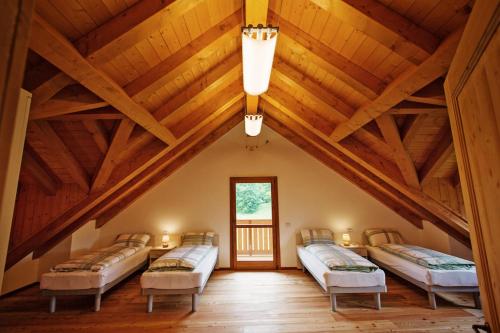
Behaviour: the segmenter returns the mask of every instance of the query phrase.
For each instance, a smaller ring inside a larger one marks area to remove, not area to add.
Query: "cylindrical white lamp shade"
[[[243,75],[244,91],[250,95],[260,95],[268,90],[269,83],[273,62],[277,38],[277,33],[271,34],[261,34],[269,37],[266,39],[258,39],[254,38],[247,33],[243,31],[242,36],[243,64]]]
[[[162,245],[163,247],[167,247],[168,245],[169,240],[170,242],[170,238],[168,234],[163,234],[162,237]]]
[[[350,245],[351,237],[350,239],[350,234],[348,233],[344,233],[342,236],[343,244],[347,246]]]
[[[260,134],[262,125],[263,116],[261,115],[254,114],[252,115],[245,115],[245,133],[250,136],[256,136]]]

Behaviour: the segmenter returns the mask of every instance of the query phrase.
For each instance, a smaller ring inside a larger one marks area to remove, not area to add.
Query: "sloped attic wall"
[[[420,230],[369,195],[304,152],[266,126],[257,140],[245,138],[242,124],[236,127],[168,178],[141,197],[134,203],[101,228],[99,241],[101,245],[109,244],[115,235],[122,232],[146,231],[158,237],[164,229],[175,234],[193,230],[197,231],[212,230],[220,235],[220,267],[229,267],[229,178],[233,176],[278,176],[281,260],[282,266],[288,267],[296,265],[295,244],[295,234],[303,227],[330,227],[338,236],[348,228],[352,228],[354,241],[359,243],[363,229],[374,227],[389,227],[399,229],[409,242],[423,245],[469,257],[469,251],[460,244],[450,241],[450,237],[436,228],[432,228],[433,237],[425,237],[426,229]],[[245,150],[245,144],[257,144],[261,146],[253,151]]]

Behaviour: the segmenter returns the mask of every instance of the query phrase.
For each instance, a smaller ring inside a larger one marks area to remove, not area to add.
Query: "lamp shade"
[[[168,234],[166,233],[162,235],[162,246],[164,247],[168,247],[168,243],[170,240],[170,238]]]
[[[351,237],[350,239],[350,235],[349,233],[346,233],[342,234],[342,236],[343,244],[347,246],[350,245]]]
[[[263,115],[255,114],[251,114],[253,115],[245,115],[245,133],[250,136],[256,136],[260,134],[262,125]]]
[[[268,90],[269,83],[273,62],[277,38],[277,30],[270,30],[270,28],[244,28],[242,34],[243,68],[243,75],[244,91],[250,95],[260,95]]]

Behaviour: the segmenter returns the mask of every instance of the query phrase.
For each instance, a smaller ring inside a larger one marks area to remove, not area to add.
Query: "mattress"
[[[403,273],[416,280],[424,283],[429,286],[458,287],[477,287],[478,285],[476,270],[432,270],[387,252],[377,247],[368,246],[369,256],[383,264]]]
[[[309,252],[302,246],[297,246],[297,253],[302,263],[315,278],[324,290],[326,291],[328,287],[364,287],[385,286],[385,273],[380,269],[370,273],[346,271],[341,271],[331,270],[315,256]]]
[[[40,289],[57,290],[67,290],[90,289],[102,287],[118,278],[127,271],[147,261],[150,247],[145,247],[129,257],[105,269],[98,272],[83,271],[67,272],[51,272],[42,274],[40,284]]]
[[[146,272],[141,275],[141,287],[144,289],[190,289],[204,286],[210,275],[217,261],[218,255],[218,247],[213,246],[199,264],[193,271],[179,271],[157,272]]]

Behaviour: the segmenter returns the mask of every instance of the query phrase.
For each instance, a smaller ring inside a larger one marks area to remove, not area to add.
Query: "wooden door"
[[[499,317],[500,307],[500,186],[500,38],[499,34],[500,8],[498,0],[478,0],[475,4],[449,71],[445,84],[446,95],[455,148],[471,237],[472,248],[475,261],[477,265],[481,296],[486,321],[493,332],[500,332],[500,321]]]
[[[230,214],[231,244],[231,268],[236,269],[278,269],[280,265],[279,242],[279,222],[278,218],[277,177],[231,177],[230,182]]]

